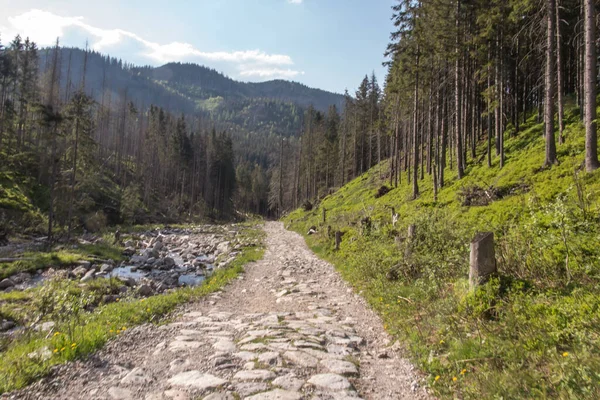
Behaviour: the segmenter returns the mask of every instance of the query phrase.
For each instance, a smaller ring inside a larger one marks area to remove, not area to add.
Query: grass
[[[99,295],[113,291],[113,285],[119,285],[115,280],[96,280],[93,284],[84,289],[72,282],[63,280],[50,282],[40,288],[18,293],[0,294],[0,310],[4,313],[12,313],[17,317],[26,313],[44,315],[44,320],[56,321],[56,331],[49,337],[42,333],[31,332],[17,340],[4,344],[4,348],[0,347],[0,394],[21,388],[47,374],[52,366],[85,356],[99,349],[108,341],[118,336],[131,327],[145,323],[159,323],[180,304],[194,300],[218,290],[236,278],[243,270],[244,265],[262,258],[264,249],[260,246],[245,247],[228,268],[218,270],[213,274],[200,286],[193,288],[185,288],[143,299],[131,297],[121,298],[118,302],[99,306],[90,312],[86,311],[88,305],[93,304]],[[255,223],[245,223],[241,234],[248,239],[261,239],[263,233]]]
[[[518,135],[506,134],[506,164],[501,170],[496,156],[490,169],[484,161],[470,160],[466,176],[458,182],[454,170],[446,169],[446,184],[434,201],[431,177],[419,182],[420,196],[415,201],[405,175],[400,186],[377,200],[374,195],[380,186],[387,183],[387,162],[375,167],[323,200],[311,211],[296,210],[284,219],[289,227],[305,235],[310,226],[317,226],[320,233],[306,237],[307,243],[320,256],[330,261],[382,317],[388,332],[405,344],[414,362],[423,372],[433,392],[441,398],[562,398],[567,399],[600,398],[600,259],[598,214],[600,210],[600,171],[589,174],[582,172],[584,133],[575,109],[567,115],[566,144],[558,146],[560,165],[543,170],[544,144],[541,125],[531,118]],[[473,292],[468,286],[469,244],[475,232],[492,231],[495,235],[499,275]],[[463,207],[461,192],[471,186],[500,188],[507,194],[485,206]],[[325,225],[345,233],[340,250],[335,251]],[[392,227],[390,207],[394,207],[401,217],[396,227]],[[407,237],[408,226],[415,224],[417,234],[412,240]],[[371,228],[360,226],[365,216],[372,220]],[[327,208],[327,224],[322,224],[322,208]],[[485,143],[480,143],[478,154],[484,154]]]
[[[93,244],[81,244],[65,249],[59,246],[50,251],[28,251],[17,255],[16,258],[22,258],[22,260],[10,263],[0,263],[0,280],[20,272],[31,272],[52,267],[56,269],[74,265],[79,261],[85,260],[89,261],[96,260],[109,260],[120,261],[122,258],[122,248],[109,242],[103,241]]]

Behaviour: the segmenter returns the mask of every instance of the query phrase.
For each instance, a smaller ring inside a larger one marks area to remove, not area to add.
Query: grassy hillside
[[[506,164],[501,170],[496,156],[491,169],[486,166],[484,142],[478,150],[478,159],[469,161],[466,177],[458,181],[453,170],[446,169],[446,184],[434,202],[431,176],[419,181],[421,196],[411,200],[412,189],[403,174],[401,184],[382,197],[375,198],[378,188],[389,183],[388,164],[383,163],[324,199],[311,211],[298,210],[286,217],[286,224],[304,235],[311,226],[316,226],[319,233],[306,237],[309,246],[335,266],[383,317],[388,331],[406,345],[409,354],[425,374],[433,391],[443,398],[600,398],[600,232],[599,221],[600,171],[588,175],[583,171],[584,133],[575,109],[567,117],[566,144],[558,146],[560,165],[543,170],[544,150],[543,127],[532,118],[517,135],[506,131]],[[476,232],[494,231],[499,275],[474,292],[469,291],[468,279],[470,242]],[[344,232],[340,251],[335,251],[327,227]],[[391,206],[399,213],[399,223],[392,227]],[[413,223],[417,232],[412,239],[408,238],[407,229]],[[322,208],[327,209],[327,222],[322,222]],[[371,226],[360,221],[367,217],[371,219]]]

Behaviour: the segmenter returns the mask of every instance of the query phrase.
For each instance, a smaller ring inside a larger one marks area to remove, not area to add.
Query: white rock
[[[131,400],[132,398],[132,393],[130,390],[117,387],[112,387],[108,389],[108,394],[112,399],[117,400]]]
[[[328,371],[335,374],[344,375],[357,375],[358,371],[357,367],[352,363],[347,361],[332,359],[325,359],[320,362]]]
[[[238,372],[234,375],[233,379],[241,381],[264,381],[273,379],[277,376],[273,372],[266,370],[255,369],[257,370],[243,370]]]
[[[298,379],[294,374],[290,374],[283,376],[279,377],[272,382],[273,385],[278,386],[284,389],[292,391],[299,391],[304,385],[305,381]]]
[[[271,391],[267,392],[260,393],[246,398],[246,400],[301,400],[302,396],[300,393],[292,391],[288,391],[280,389],[276,389]]]
[[[351,389],[351,384],[347,379],[342,376],[336,374],[329,373],[325,374],[321,374],[312,376],[307,382],[321,389],[336,391]]]
[[[178,374],[168,380],[171,385],[181,387],[187,387],[197,389],[201,391],[215,389],[227,383],[227,381],[209,374],[204,374],[199,371],[195,370]]]
[[[128,385],[128,384],[137,385],[142,385],[151,382],[152,379],[147,375],[145,370],[141,368],[137,367],[130,371],[121,381],[121,384]]]
[[[284,358],[292,363],[302,367],[313,368],[317,367],[318,363],[317,359],[303,352],[295,351],[288,351],[283,354]]]

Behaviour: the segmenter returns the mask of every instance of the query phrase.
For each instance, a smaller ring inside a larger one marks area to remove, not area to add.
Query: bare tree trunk
[[[455,126],[457,169],[458,175],[458,179],[462,179],[464,172],[462,149],[461,117],[461,111],[462,109],[461,104],[460,81],[461,83],[460,66],[460,11],[461,1],[458,0],[456,4],[456,42],[455,53],[456,57],[455,64]]]
[[[554,56],[555,44],[555,0],[547,0],[547,37],[546,60],[545,85],[545,99],[544,118],[546,143],[545,166],[550,166],[557,163],[556,146],[554,134],[554,79],[555,75],[554,66],[555,60]]]
[[[418,175],[418,167],[419,163],[418,156],[418,111],[419,99],[418,95],[419,83],[419,47],[417,44],[417,53],[415,67],[416,65],[415,78],[414,97],[413,120],[413,174],[412,178],[413,184],[413,199],[417,198],[419,194],[418,181],[417,183]]]
[[[596,78],[597,70],[596,66],[597,62],[596,55],[596,40],[595,27],[596,21],[595,2],[592,0],[584,0],[585,26],[585,61],[584,94],[585,122],[586,136],[585,145],[586,151],[585,160],[586,170],[589,172],[596,170],[600,165],[597,153],[597,148],[596,97]]]
[[[556,58],[557,72],[556,70],[557,78],[557,92],[558,114],[559,142],[561,144],[565,143],[563,134],[564,128],[564,118],[563,81],[562,51],[562,39],[560,25],[561,20],[560,17],[560,0],[556,0],[557,2],[555,9],[556,29]]]

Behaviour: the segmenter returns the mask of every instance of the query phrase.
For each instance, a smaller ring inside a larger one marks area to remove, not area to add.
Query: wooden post
[[[324,207],[322,213],[323,224],[327,223],[326,222],[326,210]]]
[[[340,249],[340,246],[342,238],[342,232],[338,231],[336,231],[335,234],[335,249],[336,251]]]
[[[471,290],[472,289],[481,284],[485,283],[489,278],[491,276],[497,272],[495,256],[494,241],[494,237],[493,232],[485,232],[481,233],[478,233],[471,242],[470,265],[469,282]]]

